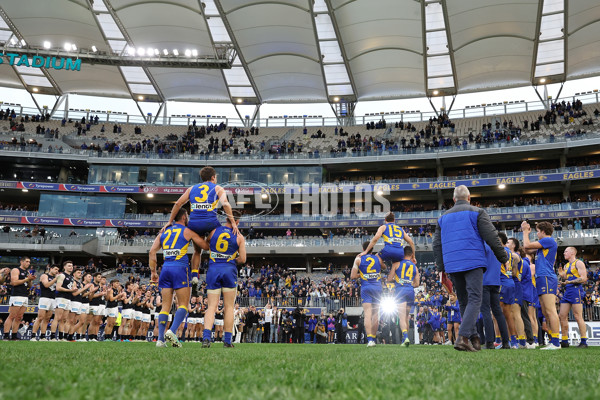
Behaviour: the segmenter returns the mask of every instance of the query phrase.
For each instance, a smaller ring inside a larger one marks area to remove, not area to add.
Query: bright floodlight
[[[262,199],[267,199],[268,197],[269,196],[265,193],[264,192],[261,196]]]
[[[13,36],[10,41],[12,45],[16,45],[17,41]]]
[[[134,56],[136,53],[136,51],[134,47],[128,47],[127,51],[130,56]]]
[[[72,45],[70,43],[66,42],[63,47],[66,51],[70,51],[72,47]]]
[[[193,51],[192,49],[192,54],[195,58],[196,57],[198,56],[198,51],[195,49]]]
[[[93,46],[91,48],[93,52],[97,52],[97,49],[95,45],[91,45]]]
[[[177,49],[175,49],[174,48],[173,53],[175,56],[179,56],[179,53]]]
[[[185,54],[186,57],[191,57],[192,52],[190,51],[192,50],[186,49],[184,54]]]
[[[439,93],[439,91],[438,90],[434,90],[433,93],[434,95],[438,95]]]
[[[506,187],[506,185],[505,184],[501,184],[497,187],[500,189],[505,189]]]
[[[169,54],[167,49],[163,49],[163,54],[166,56]]]
[[[51,43],[48,41],[44,41],[43,43],[43,47],[46,49],[50,49],[51,47]]]
[[[152,56],[154,53],[154,49],[152,48],[147,48],[146,53],[148,56]]]
[[[384,296],[386,297],[382,297],[381,301],[380,306],[382,313],[387,314],[391,314],[395,312],[396,312],[396,304],[394,298],[390,296]]]
[[[20,42],[22,46],[26,46],[26,41],[23,39],[22,38]]]
[[[383,195],[383,191],[382,190],[378,190],[377,193],[379,196]]]
[[[77,46],[74,44],[72,44],[71,49],[73,51],[77,51]]]
[[[140,56],[144,56],[145,54],[145,49],[143,48],[138,48],[137,50],[137,54]]]

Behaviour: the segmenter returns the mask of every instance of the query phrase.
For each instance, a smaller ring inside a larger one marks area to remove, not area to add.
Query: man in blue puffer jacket
[[[500,241],[496,230],[486,212],[480,208],[470,205],[470,192],[466,186],[462,185],[455,188],[453,198],[455,205],[441,216],[438,221],[433,243],[434,256],[438,269],[449,274],[455,288],[463,321],[459,330],[459,336],[455,343],[455,349],[462,351],[478,351],[482,347],[476,328],[476,324],[480,311],[483,287],[483,275],[487,265],[486,253],[484,243],[489,245],[497,259],[503,264],[510,260]]]

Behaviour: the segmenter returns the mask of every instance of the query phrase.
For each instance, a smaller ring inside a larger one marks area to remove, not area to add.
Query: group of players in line
[[[216,170],[206,166],[200,173],[202,182],[187,189],[174,205],[168,222],[156,238],[150,250],[151,281],[158,284],[161,294],[127,283],[124,291],[118,281],[112,281],[108,287],[102,274],[84,274],[78,270],[74,271],[72,262],[64,262],[62,274],[56,266],[41,276],[40,314],[33,328],[34,333],[48,324],[55,306],[55,317],[52,323],[50,340],[74,340],[87,334],[90,340],[96,340],[102,319],[106,315],[105,337],[111,337],[119,314],[118,303],[123,303],[122,320],[118,334],[126,340],[143,339],[148,330],[153,310],[162,310],[156,315],[157,347],[181,347],[177,334],[186,317],[196,323],[198,307],[190,304],[193,283],[197,285],[201,251],[209,252],[209,265],[206,278],[207,288],[207,303],[203,318],[202,347],[210,347],[215,316],[221,302],[223,317],[223,342],[225,347],[234,347],[232,340],[237,279],[237,265],[246,262],[245,241],[237,227],[241,213],[232,210],[224,189],[217,184]],[[553,269],[558,246],[552,237],[552,225],[544,221],[536,226],[538,242],[529,242],[530,225],[523,221],[523,245],[516,239],[499,234],[510,261],[502,265],[488,248],[488,263],[484,278],[484,296],[490,296],[482,305],[487,348],[494,348],[494,337],[501,336],[503,348],[535,348],[537,343],[537,301],[546,320],[550,343],[545,349],[560,349],[558,337],[562,327],[563,347],[568,343],[568,313],[572,308],[581,333],[581,347],[586,347],[586,329],[582,314],[583,284],[587,278],[584,262],[576,259],[577,249],[568,246],[564,255],[569,264],[559,270],[565,289],[560,308],[560,323],[556,308],[558,282]],[[382,290],[381,273],[383,264],[392,265],[385,281],[394,282],[403,346],[408,346],[409,313],[414,303],[414,288],[419,286],[420,279],[416,264],[414,243],[401,227],[395,224],[394,213],[389,213],[371,241],[363,244],[363,251],[355,259],[350,278],[360,280],[368,348],[375,346]],[[5,324],[5,339],[11,330],[14,340],[27,305],[28,286],[36,277],[28,273],[30,259],[23,256],[20,266],[9,271],[12,288],[8,318]],[[524,319],[534,328],[534,343],[526,343]],[[218,222],[216,211],[220,203],[227,218],[224,226]],[[385,243],[383,249],[375,255],[372,250],[381,237]],[[157,252],[162,249],[163,263],[159,275],[157,271]],[[188,252],[190,243],[195,247],[190,266]],[[190,216],[182,206],[190,202]],[[176,303],[176,313],[171,315],[172,305]],[[496,328],[486,321],[495,321]]]
[[[557,312],[556,305],[559,283],[554,268],[558,245],[552,237],[553,229],[549,222],[540,222],[536,227],[538,241],[532,243],[529,238],[531,228],[528,222],[522,222],[523,244],[517,239],[508,237],[503,233],[498,234],[509,261],[501,264],[486,243],[487,264],[483,279],[483,297],[481,312],[485,334],[485,348],[518,349],[524,348],[533,349],[539,347],[538,336],[538,308],[542,314],[551,343],[542,349],[554,350],[569,346],[569,334],[568,315],[571,310],[577,322],[581,337],[579,347],[587,347],[587,333],[583,315],[583,300],[585,293],[582,284],[587,281],[587,271],[584,262],[577,259],[577,249],[569,246],[564,250],[565,266],[557,269],[564,291],[560,301],[560,316]],[[401,228],[394,224],[394,216],[390,213],[372,240],[363,244],[364,251],[356,257],[350,278],[361,278],[361,294],[365,317],[365,328],[369,347],[374,347],[378,327],[380,302],[382,294],[381,267],[385,262],[391,264],[386,281],[395,283],[395,297],[398,308],[400,328],[403,336],[402,345],[408,346],[409,313],[415,302],[414,288],[419,286],[420,277],[415,263],[413,243]],[[452,316],[451,323],[455,329],[460,321],[460,311],[448,281],[445,285],[450,294],[450,303],[446,307]],[[370,253],[374,245],[382,235],[386,244],[378,254]],[[532,341],[527,343],[525,328],[526,323],[532,333]],[[450,341],[456,336],[448,329]],[[402,247],[404,239],[410,246]],[[557,338],[562,334],[562,342]]]

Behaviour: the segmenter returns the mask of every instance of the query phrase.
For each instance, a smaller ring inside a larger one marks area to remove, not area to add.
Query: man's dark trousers
[[[480,267],[471,270],[451,273],[450,275],[453,281],[459,304],[462,320],[459,330],[459,335],[469,338],[477,334],[476,323],[479,315],[482,300],[483,282],[483,276],[484,268]]]

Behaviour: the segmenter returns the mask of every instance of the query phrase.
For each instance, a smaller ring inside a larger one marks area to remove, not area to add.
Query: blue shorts
[[[224,288],[237,288],[237,268],[231,264],[227,263],[213,263],[209,265],[206,277],[207,290],[216,290]]]
[[[411,287],[407,287],[401,286],[396,288],[396,301],[398,304],[402,303],[406,303],[410,306],[414,306],[414,298],[415,300],[414,289]]]
[[[560,301],[561,304],[565,303],[570,304],[582,304],[582,301],[585,296],[585,292],[582,286],[578,285],[567,285],[563,296]]]
[[[537,308],[540,306],[539,302],[539,298],[537,295],[537,291],[536,287],[532,287],[532,301],[529,305]]]
[[[203,219],[189,219],[187,227],[188,228],[196,233],[203,238],[207,234],[221,225],[217,218]]]
[[[505,303],[503,304],[511,305],[515,303],[515,288],[513,284],[513,286],[507,285],[501,285],[500,288],[500,294],[499,298],[500,302]]]
[[[393,263],[402,261],[404,258],[404,247],[394,247],[389,245],[385,245],[381,251],[378,254],[384,262],[389,262]]]
[[[189,266],[185,265],[172,265],[164,264],[161,271],[158,284],[160,289],[168,288],[173,289],[178,289],[188,287],[190,287],[190,271]]]
[[[558,283],[556,277],[550,276],[541,276],[536,278],[537,295],[540,296],[547,294],[552,294],[557,295],[557,291]]]
[[[522,286],[520,280],[519,282],[515,281],[515,287],[514,298],[515,304],[522,304],[523,298],[523,293]]]
[[[379,283],[375,284],[363,283],[361,287],[361,295],[362,303],[379,304],[382,292],[381,286]]]

